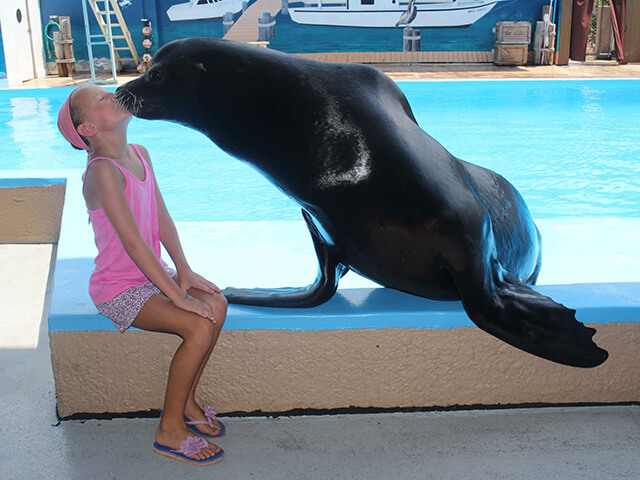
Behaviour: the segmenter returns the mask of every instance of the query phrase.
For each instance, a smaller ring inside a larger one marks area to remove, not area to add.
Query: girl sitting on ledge
[[[210,406],[199,407],[194,396],[197,385],[218,338],[227,313],[227,302],[217,286],[192,271],[184,255],[175,226],[156,183],[148,152],[144,147],[127,143],[127,127],[132,115],[114,101],[114,94],[95,85],[88,84],[75,89],[63,104],[58,117],[58,126],[63,135],[75,148],[88,151],[89,159],[84,176],[83,193],[95,235],[98,253],[89,283],[89,293],[99,312],[112,320],[121,333],[132,325],[140,329],[177,335],[183,339],[171,362],[162,416],[155,434],[154,449],[157,453],[191,463],[211,464],[221,460],[224,454],[222,449],[201,437],[218,438],[225,434],[225,426],[215,418],[215,413]],[[164,246],[175,264],[177,273],[161,259],[160,241]]]

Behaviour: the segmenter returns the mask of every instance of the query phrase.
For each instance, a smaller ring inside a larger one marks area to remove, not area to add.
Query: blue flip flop
[[[198,465],[210,465],[219,462],[224,456],[224,451],[221,449],[211,457],[201,460],[192,458],[186,455],[194,455],[200,452],[201,450],[210,445],[207,441],[199,437],[191,436],[182,442],[180,449],[172,449],[157,442],[154,442],[153,447],[155,452],[164,456],[188,463]]]
[[[190,431],[200,436],[214,439],[224,437],[226,433],[226,428],[224,424],[216,418],[217,413],[213,409],[210,405],[203,405],[203,411],[207,419],[207,420],[192,421],[188,417],[184,416],[185,423]],[[213,435],[201,432],[194,426],[201,424],[206,424],[212,427],[212,420],[217,420],[220,427],[220,433]]]

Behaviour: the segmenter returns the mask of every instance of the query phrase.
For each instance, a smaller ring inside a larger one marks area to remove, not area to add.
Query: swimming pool
[[[420,125],[455,155],[501,173],[519,189],[536,218],[588,216],[640,217],[640,80],[597,80],[521,81],[435,81],[397,82],[408,97]],[[130,140],[143,144],[149,149],[165,199],[177,221],[260,221],[301,219],[298,207],[248,166],[231,158],[199,133],[175,124],[134,119],[130,127]],[[0,90],[0,136],[3,140],[0,170],[82,169],[86,159],[67,145],[57,131],[55,114],[71,89]]]
[[[544,283],[571,283],[587,278],[640,281],[640,260],[632,241],[640,232],[640,79],[616,80],[418,81],[397,82],[408,98],[420,125],[456,156],[500,172],[519,189],[541,229],[545,243],[545,264],[539,280]],[[238,266],[240,261],[248,271],[265,270],[254,282],[258,285],[274,285],[274,258],[284,258],[306,283],[315,275],[315,259],[300,216],[299,207],[248,166],[229,157],[199,133],[173,123],[132,120],[129,139],[149,148],[162,192],[175,221],[181,225],[186,240],[211,271],[229,270],[234,285],[247,285]],[[87,235],[86,216],[79,191],[79,179],[87,158],[70,147],[57,132],[56,119],[58,108],[71,90],[67,88],[29,90],[0,90],[0,136],[3,140],[0,159],[0,176],[44,176],[69,178],[62,235],[70,238]],[[76,245],[71,247],[61,240],[59,256],[92,255]],[[592,258],[596,249],[609,251],[598,265]],[[289,273],[282,273],[282,284],[299,284]],[[571,266],[559,262],[571,255]],[[609,273],[602,270],[617,262]]]

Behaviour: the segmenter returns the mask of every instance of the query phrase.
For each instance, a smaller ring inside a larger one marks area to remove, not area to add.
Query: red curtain
[[[590,24],[594,6],[594,0],[573,0],[570,52],[570,59],[578,61],[584,61],[586,56],[586,47]],[[611,6],[614,32],[616,55],[618,62],[625,63],[623,51],[626,0],[608,0]]]
[[[616,56],[618,63],[626,63],[623,52],[624,42],[625,17],[626,15],[626,0],[609,0],[612,12],[612,20],[614,32]]]
[[[585,61],[586,55],[586,48],[589,29],[595,0],[573,0],[571,35],[570,48],[570,59],[577,61]]]

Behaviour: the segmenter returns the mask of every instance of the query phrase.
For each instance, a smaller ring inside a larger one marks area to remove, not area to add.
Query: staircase
[[[118,4],[116,0],[83,0],[83,9],[92,79],[95,83],[95,75],[93,61],[93,51],[92,47],[98,45],[106,45],[109,49],[111,59],[112,67],[113,80],[116,81],[116,66],[119,71],[123,69],[122,61],[133,61],[136,65],[141,61],[136,50]],[[93,12],[99,26],[102,32],[101,34],[90,34],[88,15],[86,5],[88,4]],[[114,28],[121,30],[114,33]],[[120,52],[127,52],[123,56]]]

